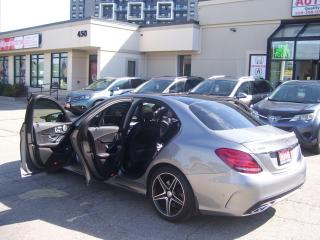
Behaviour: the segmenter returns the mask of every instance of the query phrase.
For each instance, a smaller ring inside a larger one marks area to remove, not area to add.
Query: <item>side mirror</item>
[[[247,97],[248,95],[242,92],[239,92],[236,97],[238,99],[248,98]]]

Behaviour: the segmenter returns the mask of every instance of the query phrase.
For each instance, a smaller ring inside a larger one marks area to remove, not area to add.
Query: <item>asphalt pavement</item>
[[[281,239],[320,239],[320,157],[305,152],[308,164],[307,181],[302,190],[284,201],[279,203],[262,214],[243,218],[239,218],[212,216],[198,216],[186,222],[177,224],[168,223],[157,216],[148,200],[143,196],[99,182],[95,182],[87,186],[83,177],[66,171],[55,174],[43,173],[21,179],[19,167],[20,158],[19,147],[19,131],[24,118],[25,108],[25,103],[0,100],[0,239],[6,240],[49,239],[176,239]]]

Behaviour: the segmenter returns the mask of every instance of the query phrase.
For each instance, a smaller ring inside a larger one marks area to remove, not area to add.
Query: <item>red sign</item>
[[[35,34],[33,35],[29,35],[16,37],[12,37],[1,39],[0,40],[0,51],[6,51],[22,49],[31,48],[36,48],[40,46],[40,36],[39,34]]]
[[[319,15],[320,13],[320,0],[293,0],[292,7],[292,16],[302,16]]]

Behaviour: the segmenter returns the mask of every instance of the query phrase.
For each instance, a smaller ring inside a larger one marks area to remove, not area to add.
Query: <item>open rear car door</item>
[[[53,98],[45,96],[32,96],[29,100],[26,112],[25,119],[20,132],[21,171],[22,175],[29,175],[48,170],[57,170],[67,165],[72,160],[73,152],[69,139],[70,131],[72,124],[66,112]]]

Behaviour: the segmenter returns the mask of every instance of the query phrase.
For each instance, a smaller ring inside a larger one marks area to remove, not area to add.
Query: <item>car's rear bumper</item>
[[[305,182],[306,170],[306,165],[303,159],[285,173],[273,174],[269,172],[265,171],[259,174],[241,174],[231,170],[227,173],[218,174],[186,175],[194,191],[200,212],[220,215],[241,216],[245,216],[255,214],[266,210],[276,202],[284,198],[302,186]]]

